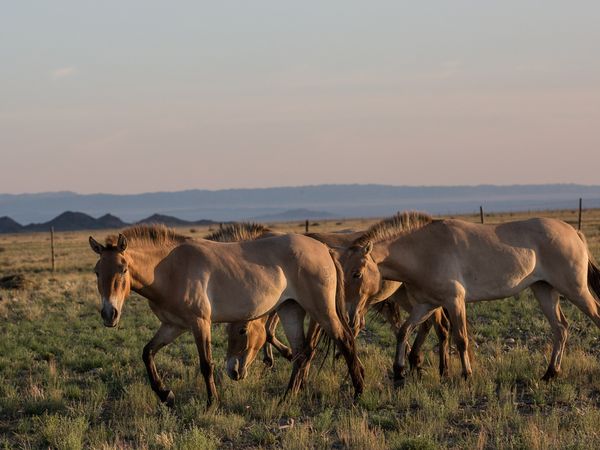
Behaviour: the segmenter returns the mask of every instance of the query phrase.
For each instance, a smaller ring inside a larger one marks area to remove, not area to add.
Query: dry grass
[[[350,386],[341,364],[326,363],[320,373],[313,372],[304,393],[280,406],[278,402],[289,375],[289,363],[277,358],[275,370],[266,370],[260,362],[255,363],[247,380],[233,383],[223,373],[225,342],[222,327],[214,326],[214,352],[219,374],[217,382],[222,401],[220,407],[205,411],[205,388],[197,369],[197,355],[191,336],[184,336],[157,356],[159,369],[178,396],[173,411],[159,405],[147,383],[140,351],[159,324],[142,299],[134,295],[126,304],[122,325],[116,330],[104,329],[97,311],[98,298],[91,269],[96,257],[87,247],[87,233],[57,233],[58,271],[50,273],[49,235],[0,235],[0,276],[20,273],[32,281],[32,285],[20,290],[0,289],[0,444],[6,448],[67,448],[130,449],[267,448],[387,448],[410,449],[457,448],[600,448],[600,334],[595,326],[567,302],[562,303],[572,326],[561,378],[548,384],[539,381],[549,358],[549,327],[528,291],[518,299],[470,305],[468,312],[476,345],[475,377],[467,383],[460,380],[458,358],[452,356],[451,379],[441,382],[436,373],[434,339],[430,339],[426,361],[427,369],[421,379],[411,378],[403,390],[395,391],[389,378],[394,339],[387,326],[372,318],[360,341],[360,353],[367,372],[367,388],[358,405],[352,405]],[[584,230],[595,255],[600,257],[600,210],[585,212]],[[370,220],[322,221],[310,230],[359,229],[369,226]],[[303,231],[304,223],[269,224],[280,231]],[[528,214],[487,215],[487,222],[499,222],[524,217]],[[574,210],[543,213],[572,222],[578,217]],[[209,230],[199,227],[192,234],[202,236]],[[478,215],[466,218],[478,222]]]

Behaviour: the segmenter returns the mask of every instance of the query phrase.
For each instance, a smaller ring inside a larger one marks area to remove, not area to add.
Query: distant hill
[[[23,226],[9,217],[3,216],[5,217],[0,217],[0,233],[13,233],[18,232],[22,230]]]
[[[130,225],[114,215],[106,214],[98,218],[80,212],[66,211],[49,221],[41,223],[35,223],[23,226],[9,217],[0,217],[0,233],[37,232],[48,232],[52,227],[56,231],[72,231],[89,230],[112,229],[119,229],[124,228]],[[170,227],[185,226],[191,226],[195,225],[199,226],[216,224],[217,222],[206,220],[188,221],[165,215],[155,214],[137,222],[141,224],[163,224]]]
[[[121,228],[128,225],[117,217],[109,214],[106,214],[96,219],[84,213],[78,212],[66,211],[48,222],[25,225],[20,231],[34,232],[37,231],[49,231],[52,227],[57,231],[72,231],[83,230]]]
[[[204,220],[191,221],[180,219],[176,217],[166,215],[158,214],[154,214],[141,220],[135,223],[142,224],[162,224],[170,227],[183,226],[191,226],[196,225],[203,226],[210,225],[218,223],[216,221],[202,219]]]
[[[123,195],[101,194],[82,195],[70,192],[31,194],[0,194],[0,216],[8,216],[20,223],[45,222],[66,210],[79,211],[93,217],[99,217],[108,211],[126,222],[134,223],[153,214],[158,214],[193,221],[200,217],[219,222],[247,220],[284,215],[294,210],[322,211],[337,217],[379,217],[391,214],[399,210],[410,209],[422,210],[434,214],[455,214],[476,212],[482,204],[486,212],[577,208],[578,197],[583,197],[584,207],[600,207],[600,186],[589,186],[570,184],[524,185],[502,186],[485,185],[475,186],[403,186],[346,184],[267,188],[260,189],[194,190]]]

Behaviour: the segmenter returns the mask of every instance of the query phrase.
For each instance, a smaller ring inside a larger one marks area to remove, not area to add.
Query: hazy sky
[[[600,2],[596,1],[331,1],[82,1],[22,1],[3,2],[0,18],[0,192],[11,193],[65,190],[120,193],[201,188],[259,187],[327,183],[376,183],[416,185],[571,182],[600,184]]]

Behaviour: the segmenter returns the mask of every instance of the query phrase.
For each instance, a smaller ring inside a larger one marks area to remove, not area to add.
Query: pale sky
[[[55,191],[126,193],[166,190],[281,186],[328,183],[378,183],[400,185],[428,185],[542,183],[600,184],[600,1],[334,1],[82,1],[23,1],[4,2],[0,16],[0,193]]]

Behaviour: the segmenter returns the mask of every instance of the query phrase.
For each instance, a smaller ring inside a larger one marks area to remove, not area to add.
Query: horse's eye
[[[123,268],[121,273],[123,274],[127,273],[128,269],[126,266],[125,268]]]
[[[242,328],[241,330],[240,328],[239,334],[241,335],[245,335],[247,333],[247,329],[246,328]]]
[[[354,272],[352,276],[354,277],[352,278],[356,278],[358,279],[362,278],[363,274],[361,273],[363,272],[357,271],[355,272]]]

